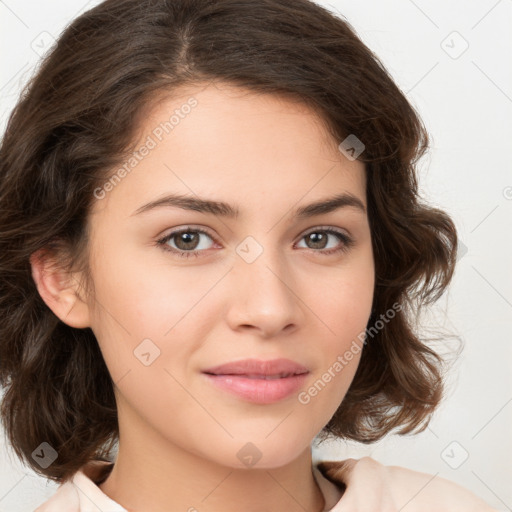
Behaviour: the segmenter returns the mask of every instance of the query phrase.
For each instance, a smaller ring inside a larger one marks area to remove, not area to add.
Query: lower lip
[[[213,384],[243,399],[254,403],[265,404],[273,403],[281,400],[291,395],[296,392],[303,386],[308,374],[302,374],[276,379],[265,379],[251,378],[235,375],[220,375],[204,374]]]

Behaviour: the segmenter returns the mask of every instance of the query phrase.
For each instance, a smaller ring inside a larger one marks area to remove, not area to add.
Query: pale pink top
[[[447,480],[396,466],[384,466],[368,456],[361,459],[351,459],[326,463],[332,465],[328,476],[338,482],[345,482],[346,490],[326,478],[317,467],[318,462],[312,466],[313,475],[325,499],[325,507],[323,512],[339,512],[363,510],[398,510],[406,504],[409,496],[414,499],[407,503],[407,512],[497,512],[474,494],[460,486]],[[113,462],[101,461],[91,461],[85,465],[69,480],[59,486],[54,495],[38,507],[34,512],[119,512],[129,512],[102,492],[99,486],[109,473],[105,473],[106,466],[112,466]]]

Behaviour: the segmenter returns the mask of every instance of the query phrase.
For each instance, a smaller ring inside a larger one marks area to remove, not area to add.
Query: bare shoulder
[[[498,512],[471,491],[456,483],[435,474],[429,474],[398,466],[384,466],[389,474],[389,481],[392,486],[392,492],[399,509],[409,504],[411,510],[419,512],[435,510],[439,512]]]

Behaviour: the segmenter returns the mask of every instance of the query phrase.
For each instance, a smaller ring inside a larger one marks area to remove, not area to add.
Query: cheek
[[[163,263],[141,262],[126,255],[116,265],[106,264],[109,260],[106,254],[104,259],[95,269],[96,298],[95,305],[94,331],[114,383],[122,381],[127,388],[125,393],[143,409],[147,401],[146,396],[159,397],[163,402],[159,404],[154,403],[148,412],[169,409],[169,403],[164,401],[170,397],[177,407],[185,406],[188,397],[176,382],[183,382],[183,374],[194,362],[194,353],[207,338],[213,322],[218,321],[218,315],[214,314],[211,292],[225,271],[221,269],[214,272],[198,267],[191,269]],[[170,376],[178,371],[182,374],[176,376],[176,381]]]
[[[324,353],[328,354],[341,349],[354,338],[366,329],[367,323],[371,313],[374,291],[374,275],[372,266],[360,264],[349,267],[337,269],[321,279],[317,279],[317,283],[322,285],[315,289],[308,285],[309,302],[318,320],[319,324],[323,326]]]
[[[106,307],[99,307],[97,318],[101,324],[104,320],[115,329],[122,328],[133,336],[162,338],[184,318],[196,314],[196,309],[201,300],[217,282],[221,271],[208,272],[206,268],[197,267],[191,268],[165,263],[161,258],[156,261],[145,261],[139,254],[131,257],[127,255],[114,264],[97,266],[95,278],[97,303]],[[104,260],[108,262],[108,254]],[[113,325],[111,320],[116,320]]]
[[[319,364],[298,401],[313,414],[321,415],[326,422],[334,413],[345,395],[354,377],[364,348],[365,334],[371,312],[374,286],[372,267],[361,267],[350,272],[339,272],[328,281],[324,281],[323,293],[317,292],[310,296],[311,303],[316,305],[315,311],[318,322],[312,336],[315,336]]]

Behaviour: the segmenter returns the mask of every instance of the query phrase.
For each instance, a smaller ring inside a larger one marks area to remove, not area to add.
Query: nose
[[[301,306],[300,294],[290,268],[283,260],[282,254],[265,249],[255,260],[250,263],[240,257],[235,258],[234,267],[231,272],[229,283],[229,307],[227,320],[231,328],[236,331],[249,330],[257,331],[261,337],[268,338],[277,336],[281,333],[291,334],[301,324],[303,316],[303,310]]]

